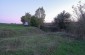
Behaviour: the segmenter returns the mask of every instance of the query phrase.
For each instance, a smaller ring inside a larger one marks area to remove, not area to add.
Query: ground
[[[21,25],[7,25],[7,24],[5,25],[1,24],[0,27],[0,55],[85,55],[85,40],[77,40],[74,38],[73,37],[73,36],[64,32],[45,32],[35,27],[25,27]]]

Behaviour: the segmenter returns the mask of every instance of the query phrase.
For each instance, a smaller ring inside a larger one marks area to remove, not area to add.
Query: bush
[[[39,25],[39,21],[38,18],[37,18],[34,16],[31,17],[30,25],[36,27],[40,26]]]
[[[67,22],[68,24],[70,20],[69,17],[70,19],[70,14],[67,12],[64,11],[59,14],[58,15],[54,20],[54,23],[57,28],[58,26],[60,30],[64,30],[63,29],[65,30],[67,25]]]

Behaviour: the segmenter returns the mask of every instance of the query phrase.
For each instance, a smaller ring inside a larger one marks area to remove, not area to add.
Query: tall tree
[[[67,12],[64,11],[59,14],[58,15],[54,20],[56,26],[57,24],[60,29],[65,29],[66,27],[66,22],[70,21],[69,20],[68,18],[70,17],[70,14]]]
[[[29,24],[33,26],[38,26],[40,29],[40,27],[43,23],[45,18],[45,10],[43,8],[42,6],[42,8],[38,8],[35,12],[35,15],[33,16],[32,17],[30,13],[25,13],[25,15],[21,17],[21,21],[24,25],[26,22],[26,25],[28,21],[28,25]]]
[[[35,17],[40,18],[46,19],[45,18],[45,10],[43,8],[42,6],[42,8],[38,8],[35,13]]]
[[[85,4],[82,4],[80,0],[78,4],[76,5],[78,6],[74,6],[72,7],[74,11],[74,15],[76,15],[73,17],[78,19],[77,24],[77,28],[75,29],[77,29],[76,33],[80,36],[85,36]]]
[[[29,13],[25,13],[25,21],[29,22],[30,24],[31,14]]]
[[[85,4],[82,4],[80,0],[79,3],[78,2],[77,6],[73,6],[72,9],[73,7],[74,17],[75,18],[79,19],[78,20],[78,21],[82,20],[82,22],[84,18],[85,20],[84,16],[85,17],[84,13],[85,15]]]
[[[45,14],[45,9],[44,11],[43,7],[39,8],[35,11],[35,17],[37,17],[39,21],[40,25],[39,23],[39,28],[43,23],[46,15]]]

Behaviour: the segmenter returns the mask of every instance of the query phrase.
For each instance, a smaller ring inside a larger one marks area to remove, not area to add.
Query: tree
[[[29,13],[25,13],[25,21],[29,22],[30,23],[31,18],[31,14]]]
[[[83,35],[84,37],[85,35],[85,4],[82,4],[80,0],[78,4],[76,5],[78,6],[74,6],[72,7],[74,11],[75,16],[73,17],[78,19],[77,23],[76,27],[77,26],[75,30],[76,30],[75,33],[79,36],[80,36],[81,39]]]
[[[21,21],[24,25],[25,22],[25,18],[24,20],[25,16],[22,16],[21,19]]]
[[[84,17],[85,17],[84,13],[85,15],[85,4],[81,4],[81,1],[78,1],[80,2],[76,5],[78,6],[72,6],[74,14],[75,16],[73,17],[78,19],[78,21],[85,19]]]
[[[27,24],[28,21],[28,25],[29,24],[32,26],[38,26],[40,29],[41,24],[42,26],[45,18],[45,9],[44,11],[43,6],[42,8],[38,8],[36,11],[34,16],[30,16],[32,15],[29,13],[25,13],[25,15],[21,17],[21,21],[23,24]]]
[[[33,26],[38,27],[39,23],[38,18],[34,16],[31,17],[30,25]]]
[[[35,13],[35,17],[37,17],[39,21],[39,27],[43,24],[45,17],[45,10],[43,8],[42,6],[42,8],[38,8]]]
[[[59,14],[58,15],[55,19],[54,17],[55,26],[56,24],[59,28],[60,29],[66,29],[66,23],[70,22],[69,21],[68,17],[69,18],[70,18],[70,14],[67,12],[64,11]]]
[[[42,8],[38,8],[35,13],[35,17],[45,19],[45,10],[43,8],[42,6]]]
[[[21,17],[21,21],[23,24],[24,26],[25,22],[28,22],[30,25],[31,15],[32,14],[26,13],[25,14],[25,15]]]

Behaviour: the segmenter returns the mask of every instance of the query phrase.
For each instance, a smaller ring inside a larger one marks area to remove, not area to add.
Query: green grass
[[[0,34],[3,33],[8,35],[4,35],[3,37],[0,35],[0,55],[85,55],[85,40],[76,40],[66,33],[61,32],[51,33],[50,32],[48,33],[44,32],[39,29],[35,27],[24,27],[21,25],[0,25]],[[5,32],[9,32],[9,36],[8,33]],[[14,35],[11,33],[15,33]]]
[[[39,34],[44,32],[39,29],[35,27],[31,27],[27,28],[29,27],[25,27],[22,25],[14,25],[6,24],[8,25],[4,24],[2,25],[1,23],[0,26],[0,38],[3,37],[11,37],[19,35],[17,36],[21,35],[19,36],[29,34],[29,35],[32,34]]]

